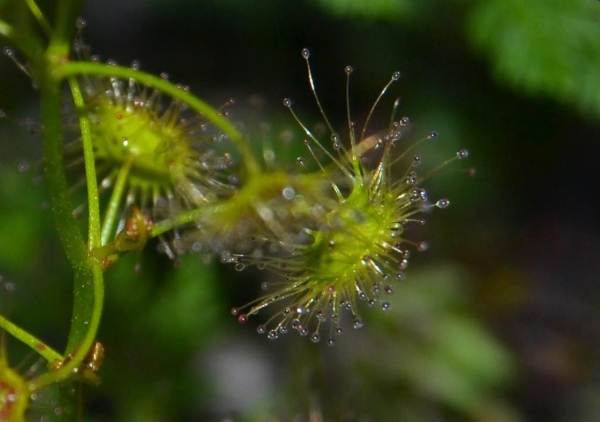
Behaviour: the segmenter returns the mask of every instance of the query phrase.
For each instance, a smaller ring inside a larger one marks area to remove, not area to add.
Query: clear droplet
[[[274,340],[278,338],[278,334],[277,330],[273,330],[275,329],[269,331],[267,336],[269,340]]]
[[[87,25],[87,21],[80,17],[79,16],[76,20],[76,27],[81,30],[82,29],[84,29]]]
[[[392,80],[395,81],[399,80],[401,76],[401,73],[399,71],[395,71],[392,75]]]
[[[287,98],[284,98],[283,103],[285,107],[291,107],[292,105],[292,103],[291,99]]]
[[[442,209],[446,208],[450,205],[450,201],[447,199],[441,199],[437,201],[435,205],[439,208]]]
[[[303,58],[306,59],[308,59],[310,57],[310,53],[309,49],[305,48],[303,48],[301,53]]]
[[[429,243],[424,241],[420,241],[422,242],[418,242],[416,246],[418,251],[425,251],[429,249]]]
[[[388,302],[382,302],[381,306],[382,310],[386,311],[390,309],[390,303]]]
[[[248,321],[248,316],[245,314],[240,314],[238,317],[238,322],[242,324],[246,324]]]
[[[259,325],[257,328],[257,333],[262,334],[264,334],[266,331],[266,326],[264,325]]]
[[[468,150],[463,149],[458,151],[457,154],[458,159],[464,159],[468,157],[469,155],[469,154]]]
[[[283,197],[287,200],[293,200],[295,197],[296,193],[293,187],[285,187],[282,191],[282,193]]]
[[[313,343],[318,343],[320,341],[321,337],[319,333],[313,333],[310,338]]]
[[[364,324],[362,320],[359,318],[355,318],[353,322],[353,328],[356,329],[362,328]]]
[[[347,75],[350,75],[353,71],[353,67],[351,66],[346,66],[344,70]]]
[[[434,139],[438,137],[438,132],[436,131],[431,131],[429,135],[429,139]]]

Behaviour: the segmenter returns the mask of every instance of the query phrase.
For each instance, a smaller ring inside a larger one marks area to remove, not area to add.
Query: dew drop
[[[381,307],[383,311],[388,311],[390,309],[390,305],[389,302],[382,302]]]
[[[242,263],[236,263],[234,267],[236,271],[243,271],[246,267],[246,265]]]
[[[346,66],[344,70],[347,75],[350,75],[353,71],[353,67],[351,66]]]
[[[410,119],[409,118],[405,116],[400,119],[400,125],[403,126],[407,125],[408,124]]]
[[[429,135],[429,139],[434,139],[438,137],[438,132],[436,131],[431,131]]]
[[[84,29],[87,25],[87,21],[80,17],[79,16],[76,20],[76,27],[81,30],[82,29]]]
[[[284,106],[289,108],[290,107],[292,106],[292,102],[291,99],[287,98],[284,98],[283,102]]]
[[[343,329],[340,327],[336,327],[335,332],[336,335],[339,336],[343,334]]]
[[[141,66],[140,61],[136,60],[133,60],[131,64],[131,68],[134,70],[139,70]]]
[[[159,74],[160,78],[164,80],[168,80],[169,78],[169,77],[168,73],[164,72],[163,72]]]
[[[338,133],[332,133],[331,136],[331,141],[334,143],[336,143],[340,141],[340,137]]]
[[[283,197],[287,200],[293,200],[295,197],[296,193],[293,187],[285,187],[282,191],[282,193]]]
[[[297,160],[297,162],[300,166],[304,166],[305,164],[305,163],[302,157],[297,157],[296,162]]]
[[[327,341],[327,345],[330,347],[333,347],[335,344],[335,340],[333,338],[329,338]]]
[[[9,47],[4,47],[3,51],[5,55],[12,58],[14,55],[15,54],[13,49]]]
[[[319,333],[313,333],[310,338],[313,343],[318,343],[320,341],[321,337]]]
[[[420,241],[422,242],[418,242],[416,245],[418,251],[425,251],[429,249],[429,243],[424,241]]]
[[[262,334],[266,333],[266,326],[264,325],[259,325],[257,328],[257,333]]]
[[[231,314],[235,316],[239,315],[240,309],[235,307],[233,308],[232,308],[230,312],[231,312]]]
[[[476,169],[474,168],[470,168],[466,170],[467,175],[470,177],[471,177],[475,176],[476,172]]]
[[[362,328],[364,324],[362,320],[359,318],[355,318],[353,322],[353,328],[356,329]]]
[[[23,159],[21,159],[17,161],[17,168],[19,172],[26,172],[30,169],[30,165],[28,161]]]
[[[395,81],[399,80],[401,76],[401,73],[399,71],[395,71],[392,75],[392,80]]]
[[[262,290],[266,290],[265,291],[269,289],[270,288],[270,284],[267,282],[263,282],[261,285]]]
[[[298,330],[299,334],[304,337],[305,335],[306,337],[309,333],[309,331],[307,327],[303,325],[299,326],[297,330]]]
[[[450,201],[447,199],[441,199],[437,201],[435,205],[439,208],[442,209],[446,208],[450,205]]]
[[[336,149],[336,151],[341,149],[341,144],[339,142],[335,142],[334,144],[333,142],[333,147],[335,151]]]
[[[296,308],[296,313],[300,315],[303,315],[308,313],[309,312],[309,308],[300,306]]]
[[[399,280],[403,280],[407,277],[406,276],[404,272],[400,272],[396,273],[396,279]]]
[[[399,269],[404,270],[408,267],[408,261],[407,259],[403,259],[398,262],[398,267]]]
[[[277,330],[272,329],[272,330],[269,331],[267,336],[269,340],[274,340],[278,338],[278,335]]]
[[[301,53],[303,58],[306,59],[308,59],[310,57],[310,53],[309,49],[305,48],[303,48]]]
[[[413,161],[412,164],[413,166],[417,166],[422,163],[422,159],[421,155],[417,154],[416,153],[413,157]]]
[[[368,306],[370,307],[374,307],[377,301],[374,299],[370,299],[368,302]]]
[[[469,154],[468,150],[462,149],[464,150],[459,150],[457,153],[457,158],[460,159],[464,159],[468,157],[469,155]]]
[[[278,330],[280,334],[286,334],[288,331],[287,327],[282,325],[282,326],[279,327]]]
[[[393,287],[389,285],[386,285],[384,289],[386,294],[391,295],[394,293]]]
[[[241,324],[246,324],[248,321],[248,316],[245,314],[240,314],[238,317],[238,322]]]

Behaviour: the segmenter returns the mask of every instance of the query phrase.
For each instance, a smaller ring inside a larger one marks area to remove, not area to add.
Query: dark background
[[[90,390],[87,421],[221,420],[278,421],[397,421],[596,421],[600,416],[599,220],[600,54],[600,2],[547,0],[401,1],[350,2],[345,0],[279,1],[89,0],[82,16],[89,22],[82,38],[103,58],[126,64],[136,59],[151,73],[169,72],[170,80],[188,85],[195,94],[217,107],[234,97],[231,119],[251,125],[266,122],[276,131],[300,130],[281,102],[291,96],[302,119],[311,124],[321,119],[309,88],[301,49],[308,46],[317,89],[328,116],[338,128],[345,125],[345,65],[354,65],[350,91],[355,119],[362,122],[376,97],[395,69],[403,73],[375,114],[371,129],[385,128],[395,96],[402,96],[401,112],[414,122],[415,141],[436,129],[441,136],[423,149],[426,160],[439,163],[462,147],[470,150],[469,166],[477,167],[476,178],[447,171],[426,184],[434,195],[451,198],[451,208],[434,212],[420,234],[433,245],[427,253],[414,254],[405,284],[398,287],[390,313],[365,311],[366,328],[348,333],[334,349],[293,335],[272,343],[249,326],[239,326],[228,312],[258,294],[262,273],[238,273],[214,263],[205,266],[197,256],[185,256],[179,268],[151,249],[120,262],[107,276],[107,304],[100,337],[107,350],[100,387]],[[0,106],[9,116],[0,122],[0,274],[17,289],[6,302],[7,315],[57,348],[64,347],[70,313],[70,274],[54,233],[40,176],[40,142],[36,92],[29,81],[5,56],[0,61]],[[34,359],[9,339],[9,359],[28,365]],[[256,101],[262,104],[258,116],[247,111]],[[132,269],[137,262],[143,267],[138,275]]]

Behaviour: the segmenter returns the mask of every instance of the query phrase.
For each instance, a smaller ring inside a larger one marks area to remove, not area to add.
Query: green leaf
[[[586,112],[600,113],[600,73],[597,68],[600,61],[600,2],[585,0],[566,1],[562,0],[490,0],[481,2],[473,9],[469,18],[469,30],[472,41],[490,60],[494,71],[498,76],[530,94],[542,94],[576,106]]]

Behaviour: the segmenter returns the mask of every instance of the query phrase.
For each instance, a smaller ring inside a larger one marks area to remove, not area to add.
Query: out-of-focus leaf
[[[512,357],[467,308],[466,286],[463,280],[466,274],[458,268],[450,266],[436,266],[425,271],[411,273],[410,281],[397,287],[394,296],[390,298],[391,310],[385,314],[375,312],[368,316],[382,331],[372,338],[374,345],[368,354],[370,361],[368,372],[372,383],[385,385],[390,397],[404,397],[409,392],[418,396],[423,403],[430,403],[426,406],[442,413],[445,406],[477,420],[519,421],[519,417],[510,406],[501,400],[498,394],[515,375],[515,363]],[[420,413],[419,406],[405,402],[404,407],[414,406],[415,415]]]
[[[472,42],[491,60],[495,73],[531,94],[541,93],[568,103],[574,104],[584,111],[600,114],[600,73],[597,68],[600,61],[600,2],[585,0],[566,1],[562,0],[489,0],[479,2],[472,11],[469,20],[469,31]]]

